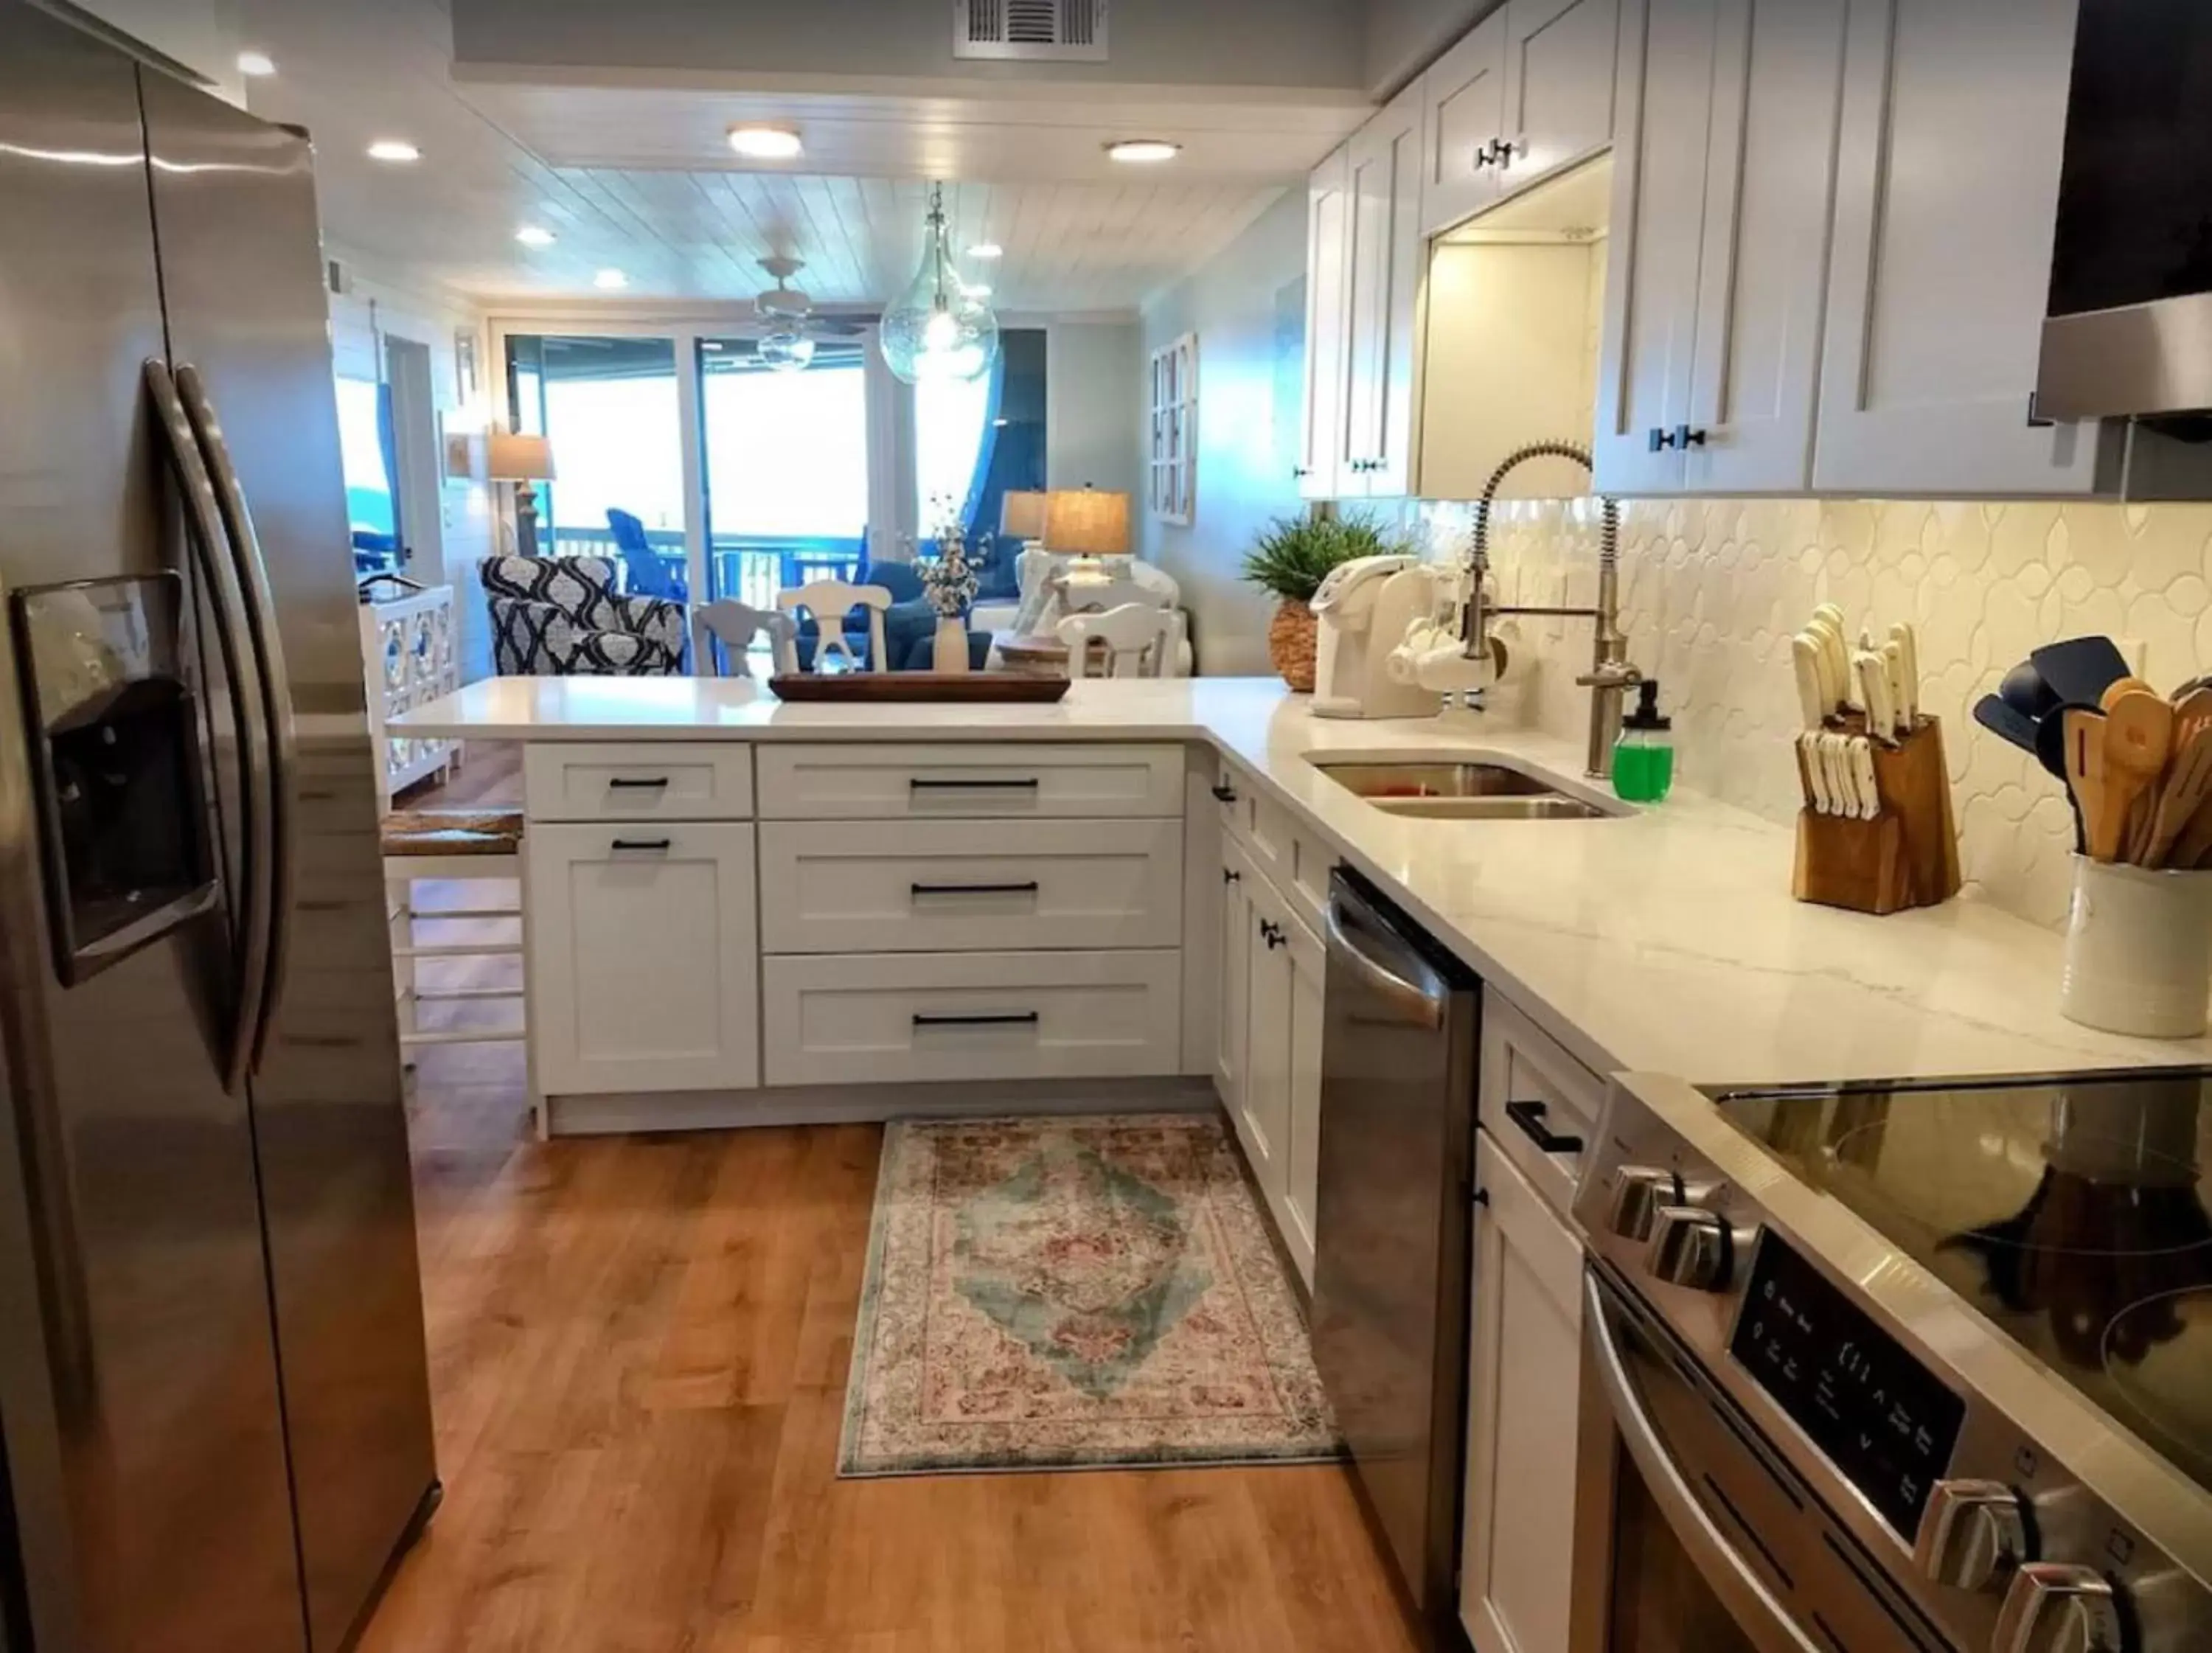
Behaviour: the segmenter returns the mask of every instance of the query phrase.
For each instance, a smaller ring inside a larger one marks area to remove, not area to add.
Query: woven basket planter
[[[1310,607],[1304,601],[1285,601],[1278,609],[1267,632],[1271,662],[1293,691],[1310,694],[1315,688],[1317,621]]]

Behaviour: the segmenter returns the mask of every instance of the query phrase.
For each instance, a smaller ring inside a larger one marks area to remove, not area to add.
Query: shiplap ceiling
[[[630,278],[623,300],[744,300],[769,283],[755,260],[773,252],[807,261],[799,283],[823,304],[876,304],[902,288],[918,260],[928,178],[944,179],[959,246],[993,240],[1006,250],[994,267],[974,266],[1004,311],[1044,313],[1128,312],[1223,247],[1362,118],[1356,101],[1289,106],[1256,94],[1188,100],[1091,88],[1079,95],[903,96],[885,93],[454,82],[445,0],[241,0],[248,42],[276,59],[279,73],[249,88],[253,110],[314,132],[325,219],[332,240],[413,277],[496,303],[592,297],[596,271],[618,267]],[[770,119],[799,126],[809,152],[794,167],[746,168],[723,142],[728,125]],[[1105,161],[1100,143],[1135,131],[1178,138],[1186,154],[1169,168],[1139,172]],[[422,162],[397,168],[368,160],[368,143],[399,137],[421,147]],[[553,230],[556,244],[533,251],[514,240],[526,222]]]

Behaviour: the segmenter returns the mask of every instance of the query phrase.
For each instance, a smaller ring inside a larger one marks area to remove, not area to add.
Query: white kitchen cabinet
[[[528,879],[532,1041],[539,1089],[551,1096],[747,1089],[759,1086],[759,982],[754,827],[723,822],[559,824],[532,823],[524,843]]]
[[[1243,850],[1231,840],[1222,844],[1223,893],[1218,954],[1218,1029],[1215,1068],[1217,1089],[1225,1110],[1241,1131],[1246,1085],[1250,996],[1250,951],[1249,939],[1254,927],[1251,893],[1262,881]]]
[[[1504,106],[1498,165],[1501,198],[1529,186],[1598,152],[1613,140],[1620,0],[1513,0],[1506,9]]]
[[[1285,1243],[1310,1288],[1312,1284],[1318,1189],[1326,953],[1320,939],[1294,916],[1285,925],[1291,976],[1289,1054],[1289,1136],[1282,1200]]]
[[[1237,1124],[1255,1178],[1273,1205],[1279,1205],[1288,1181],[1293,994],[1288,946],[1289,909],[1264,877],[1253,882],[1248,892],[1251,921],[1245,939],[1248,953],[1248,1036],[1244,1086]]]
[[[1497,154],[1504,127],[1506,42],[1510,8],[1501,8],[1485,19],[1432,64],[1421,79],[1424,94],[1422,227],[1425,236],[1438,235],[1480,213],[1498,199],[1500,187]]]
[[[1847,0],[1627,0],[1595,451],[1599,489],[1617,493],[1802,491],[1808,484],[1821,365],[1825,250],[1834,191],[1838,86]]]
[[[1347,307],[1351,220],[1349,147],[1335,151],[1311,173],[1308,189],[1307,306],[1303,406],[1304,427],[1297,478],[1303,497],[1327,500],[1339,495],[1339,460],[1345,444],[1344,383],[1351,316]]]
[[[1344,445],[1337,459],[1338,496],[1397,497],[1408,492],[1412,471],[1414,349],[1424,242],[1421,228],[1421,87],[1416,82],[1369,121],[1347,147],[1350,228],[1346,307],[1349,317],[1345,373]]]
[[[1820,491],[1864,493],[1939,492],[1966,497],[2011,494],[2079,495],[2114,487],[2119,430],[2094,424],[2042,426],[2031,420],[2052,248],[2077,0],[2013,0],[1995,27],[1985,0],[1856,0],[1851,6],[1842,82],[1841,143],[1814,481]]]
[[[1469,1409],[1461,1581],[1461,1618],[1477,1653],[1566,1653],[1576,1580],[1573,1457],[1580,1412],[1582,1249],[1571,1229],[1507,1160],[1486,1127],[1476,1133],[1473,1300],[1470,1323]]]
[[[1323,947],[1290,899],[1232,843],[1224,858],[1230,877],[1224,908],[1219,1076],[1221,1097],[1285,1248],[1310,1287],[1312,1279],[1317,1197],[1325,957]]]
[[[1497,203],[1601,150],[1613,137],[1620,0],[1514,0],[1494,12],[1436,62],[1422,78],[1425,108],[1422,143],[1423,198],[1420,215],[1425,236],[1450,230]]]

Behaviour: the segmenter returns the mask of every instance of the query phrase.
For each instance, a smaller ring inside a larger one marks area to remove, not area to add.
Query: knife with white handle
[[[1826,816],[1836,813],[1820,749],[1821,736],[1814,732],[1808,731],[1798,733],[1796,741],[1811,805],[1816,814]]]
[[[1871,741],[1863,738],[1852,738],[1849,743],[1856,785],[1859,818],[1870,821],[1877,817],[1881,810],[1881,800]]]
[[[1920,711],[1920,668],[1916,627],[1908,623],[1897,623],[1891,627],[1890,640],[1899,651],[1904,691],[1898,709],[1905,724],[1906,733],[1917,726]]]
[[[1879,650],[1883,661],[1893,721],[1891,731],[1893,738],[1900,740],[1911,732],[1914,723],[1910,687],[1904,671],[1902,647],[1893,640]]]
[[[1834,702],[1824,693],[1825,674],[1822,669],[1820,645],[1814,638],[1802,631],[1792,641],[1792,662],[1804,726],[1810,731],[1820,729]]]
[[[1854,663],[1860,688],[1865,700],[1868,734],[1887,744],[1893,742],[1895,732],[1895,716],[1890,692],[1887,665],[1883,655],[1863,650],[1855,658]]]
[[[1848,753],[1849,737],[1835,733],[1825,733],[1819,737],[1834,812],[1841,816],[1855,816],[1860,813],[1856,777]]]

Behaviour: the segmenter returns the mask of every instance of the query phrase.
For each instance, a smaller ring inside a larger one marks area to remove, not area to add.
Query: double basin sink
[[[1570,787],[1531,771],[1497,761],[1405,759],[1387,762],[1332,758],[1318,755],[1308,759],[1322,774],[1381,811],[1399,816],[1434,819],[1566,821],[1620,818],[1633,811],[1592,790]]]

